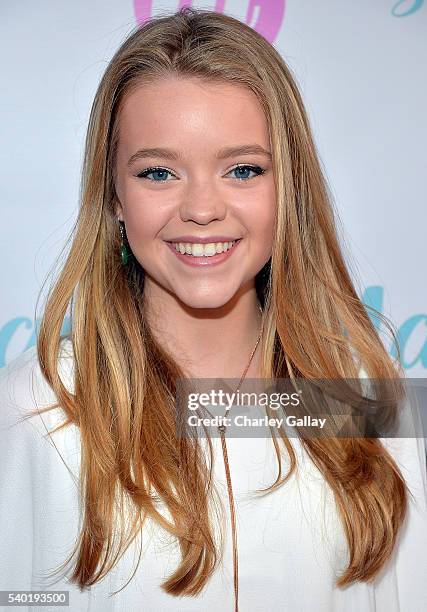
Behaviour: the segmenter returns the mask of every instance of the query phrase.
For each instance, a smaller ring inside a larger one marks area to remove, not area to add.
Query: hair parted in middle
[[[221,544],[211,523],[215,513],[211,443],[208,463],[199,440],[176,436],[174,406],[177,379],[184,375],[173,357],[154,339],[144,315],[144,271],[132,254],[128,266],[121,266],[119,233],[116,213],[116,160],[120,126],[120,109],[127,96],[138,87],[155,80],[169,78],[198,79],[207,83],[224,82],[246,87],[256,94],[269,126],[277,204],[275,239],[270,260],[254,279],[265,319],[262,353],[262,378],[358,379],[361,364],[371,378],[395,380],[398,398],[399,375],[354,287],[340,247],[332,200],[320,166],[304,105],[289,67],[274,47],[251,27],[228,15],[185,7],[173,15],[159,16],[135,28],[112,57],[99,84],[91,110],[85,146],[79,213],[68,258],[46,304],[36,345],[42,371],[59,401],[41,412],[61,406],[68,417],[62,427],[75,423],[81,435],[81,498],[84,503],[84,521],[73,555],[78,555],[71,580],[84,588],[103,578],[150,518],[178,539],[183,560],[161,586],[172,595],[198,595],[219,563]],[[377,438],[300,438],[301,443],[332,491],[348,543],[348,566],[337,582],[338,587],[375,577],[391,554],[407,507],[407,489],[396,463]],[[62,324],[70,301],[74,376],[74,394],[64,387],[57,370]],[[278,461],[278,478],[263,494],[283,486],[296,470],[296,454],[291,442],[283,433],[274,443]],[[286,450],[290,468],[282,478],[281,451]],[[376,316],[396,335],[385,317],[375,310]],[[158,510],[159,500],[167,507],[169,519]]]

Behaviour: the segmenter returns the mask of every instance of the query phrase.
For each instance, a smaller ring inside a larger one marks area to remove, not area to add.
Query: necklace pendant
[[[220,434],[225,433],[226,429],[226,426],[224,425],[219,425],[217,428]]]

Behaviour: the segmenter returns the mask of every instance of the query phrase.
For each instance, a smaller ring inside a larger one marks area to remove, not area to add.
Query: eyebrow
[[[221,160],[236,156],[257,154],[267,156],[271,161],[272,157],[272,154],[261,146],[257,144],[250,144],[233,147],[225,147],[216,152],[216,158]],[[181,159],[180,153],[171,149],[165,148],[146,148],[137,150],[129,159],[127,165],[130,166],[134,161],[146,158],[160,158],[177,161]]]

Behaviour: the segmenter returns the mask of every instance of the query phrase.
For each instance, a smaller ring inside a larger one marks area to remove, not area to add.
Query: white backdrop
[[[310,119],[319,153],[344,229],[343,237],[357,265],[359,296],[391,318],[398,330],[406,374],[411,377],[427,376],[427,287],[424,255],[427,238],[426,208],[427,0],[363,0],[358,2],[294,0],[215,0],[192,3],[197,7],[223,11],[248,23],[272,42],[295,73]],[[0,107],[2,137],[0,155],[2,222],[1,243],[0,368],[35,342],[35,309],[37,295],[77,216],[79,179],[86,125],[92,100],[101,76],[112,55],[136,23],[162,11],[172,12],[192,2],[135,0],[12,1],[2,0],[0,7],[0,33],[2,80]],[[382,335],[388,349],[391,339]]]

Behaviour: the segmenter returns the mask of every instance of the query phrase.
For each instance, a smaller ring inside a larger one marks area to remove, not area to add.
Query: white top
[[[228,498],[220,438],[213,438],[216,459],[214,469],[216,485],[222,496],[226,523],[224,561],[198,597],[175,597],[165,593],[159,585],[179,564],[179,546],[173,537],[147,518],[143,552],[136,574],[127,586],[115,596],[108,595],[124,586],[133,572],[139,551],[138,538],[129,548],[114,569],[100,582],[83,592],[63,577],[56,582],[44,582],[43,577],[66,559],[78,534],[80,513],[76,482],[79,466],[79,430],[74,424],[52,435],[52,441],[42,435],[64,419],[58,408],[25,422],[14,424],[19,416],[36,405],[43,407],[55,401],[53,393],[42,376],[34,346],[0,370],[0,590],[68,590],[70,594],[69,610],[73,612],[130,612],[136,610],[147,612],[234,611],[233,570]],[[263,498],[252,497],[250,492],[273,483],[277,475],[277,461],[271,439],[256,438],[248,439],[227,438],[227,445],[236,505],[239,560],[239,607],[242,612],[263,612],[270,610],[292,612],[419,612],[427,609],[427,531],[425,445],[423,438],[400,438],[383,440],[398,463],[413,495],[409,503],[409,514],[392,557],[375,582],[354,584],[344,589],[334,588],[335,577],[346,567],[347,545],[330,489],[297,440],[292,438],[298,461],[297,471],[285,485]],[[61,378],[68,389],[73,390],[71,352],[63,351],[60,363]],[[58,610],[63,608],[34,606],[26,610]],[[285,452],[282,468],[288,467]]]

